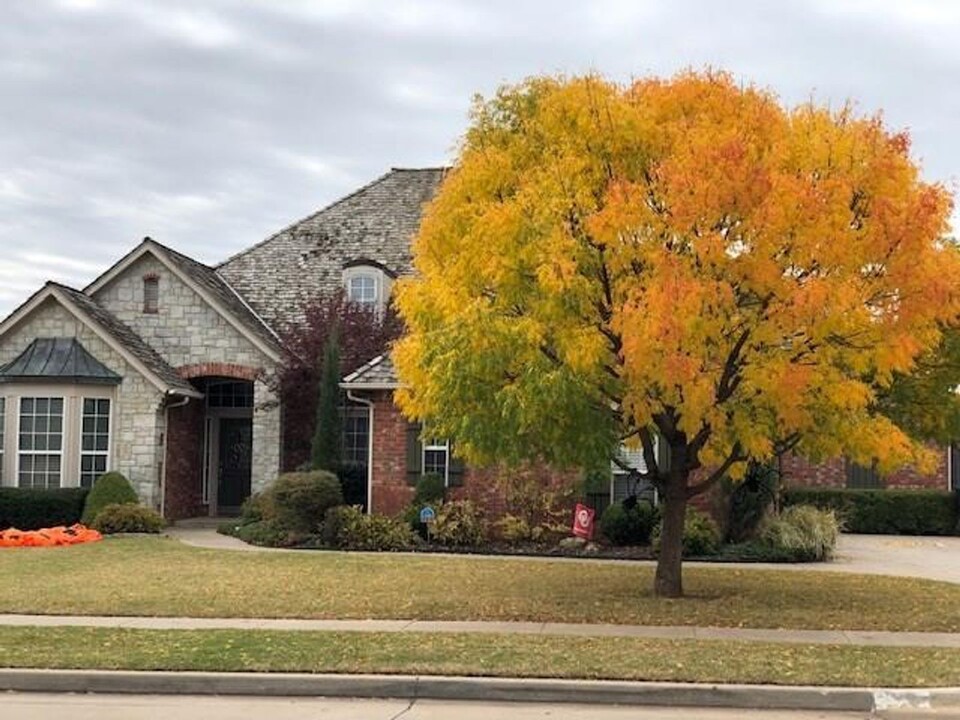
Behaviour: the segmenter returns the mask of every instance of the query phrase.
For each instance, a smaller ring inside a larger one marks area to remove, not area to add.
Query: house
[[[283,468],[283,410],[269,380],[284,358],[281,332],[303,320],[302,309],[311,298],[343,288],[352,301],[384,308],[396,278],[412,272],[410,245],[425,206],[442,182],[443,168],[395,169],[329,206],[289,226],[212,268],[147,238],[83,290],[48,282],[0,323],[0,485],[41,488],[89,485],[106,470],[119,470],[132,481],[142,501],[171,519],[234,513],[247,496],[267,486]],[[505,502],[492,481],[493,469],[464,467],[444,438],[422,438],[419,427],[405,421],[392,401],[398,381],[389,356],[376,357],[343,379],[342,387],[349,401],[345,416],[345,455],[361,466],[367,477],[368,505],[374,512],[395,513],[409,503],[417,477],[430,471],[443,475],[455,496],[471,497],[496,510]],[[957,484],[952,455],[944,449],[940,469],[930,477],[907,470],[884,479],[842,461],[815,466],[786,457],[784,469],[789,482],[819,485],[886,485],[945,488]],[[626,476],[611,471],[610,497],[630,494]],[[559,483],[564,476],[548,472],[547,479]]]

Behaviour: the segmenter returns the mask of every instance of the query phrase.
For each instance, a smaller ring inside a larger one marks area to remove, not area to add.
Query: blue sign
[[[429,506],[424,506],[420,511],[419,517],[420,523],[425,524],[429,524],[435,521],[436,516],[436,512],[433,508]]]

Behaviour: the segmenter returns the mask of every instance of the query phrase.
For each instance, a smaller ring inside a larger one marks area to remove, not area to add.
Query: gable
[[[132,329],[150,345],[173,367],[215,362],[227,362],[253,367],[271,367],[279,356],[279,352],[242,328],[237,320],[229,316],[200,288],[183,276],[177,267],[148,248],[91,287],[94,299]],[[144,312],[144,278],[156,279],[158,292],[156,312]]]

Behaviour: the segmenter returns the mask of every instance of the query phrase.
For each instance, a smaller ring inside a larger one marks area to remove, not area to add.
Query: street
[[[561,718],[567,720],[677,720],[692,718],[699,720],[855,720],[872,716],[864,713],[803,712],[727,709],[611,707],[605,706],[418,701],[411,705],[408,701],[339,699],[109,695],[66,695],[9,693],[0,695],[0,718],[12,720],[61,720],[67,711],[71,720],[170,720],[234,720],[238,718],[268,718],[272,720],[395,720],[532,720]],[[912,718],[959,718],[960,714],[940,713],[898,713],[882,714],[876,717],[904,720]]]

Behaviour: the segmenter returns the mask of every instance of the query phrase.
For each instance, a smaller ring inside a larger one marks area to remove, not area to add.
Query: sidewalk
[[[960,648],[960,633],[934,633],[838,630],[798,630],[671,626],[650,626],[594,624],[463,621],[367,620],[334,620],[225,618],[18,615],[0,615],[0,626],[17,627],[89,627],[160,630],[254,630],[387,633],[457,633],[512,634],[547,636],[606,637],[684,640],[712,640],[819,645],[856,645],[860,646]]]

